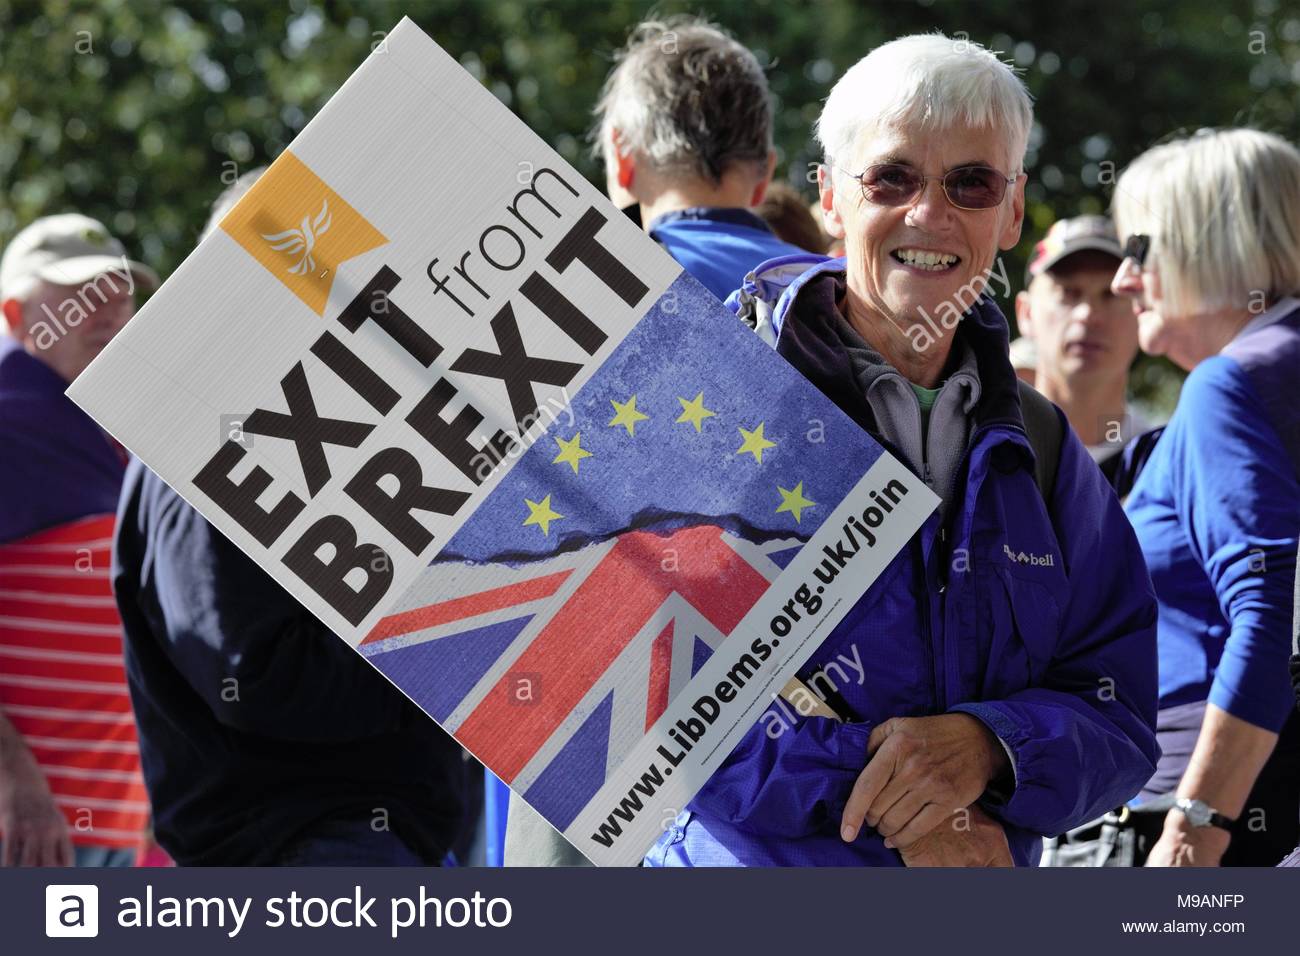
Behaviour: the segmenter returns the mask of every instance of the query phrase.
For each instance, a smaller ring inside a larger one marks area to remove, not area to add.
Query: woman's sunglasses
[[[1151,236],[1144,234],[1133,234],[1128,237],[1123,248],[1123,259],[1132,258],[1139,267],[1144,266],[1151,244]]]
[[[980,165],[957,167],[938,177],[927,177],[914,167],[899,163],[885,163],[870,166],[860,174],[850,176],[860,182],[865,200],[875,204],[885,206],[897,206],[909,203],[923,190],[929,181],[938,179],[949,204],[964,210],[980,210],[996,207],[1003,201],[1008,187],[1016,181],[1017,176],[1007,176],[997,169]]]

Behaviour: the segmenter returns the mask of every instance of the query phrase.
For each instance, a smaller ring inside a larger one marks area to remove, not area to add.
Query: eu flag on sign
[[[387,619],[367,638],[361,650],[401,688],[562,831],[802,546],[882,452],[852,422],[728,312],[697,282],[683,273],[564,409],[557,409],[542,432]]]

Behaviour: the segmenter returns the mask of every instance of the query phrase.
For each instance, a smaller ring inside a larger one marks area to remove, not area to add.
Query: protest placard
[[[676,809],[684,806],[938,502],[934,495],[690,277],[646,235],[410,21],[401,22],[68,392],[71,397],[599,864],[635,863]]]

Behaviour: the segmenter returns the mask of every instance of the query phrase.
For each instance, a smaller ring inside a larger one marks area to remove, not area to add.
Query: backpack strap
[[[1120,501],[1124,503],[1134,486],[1139,475],[1150,457],[1166,426],[1158,426],[1131,439],[1126,443],[1118,457],[1118,462],[1112,473],[1107,475]]]
[[[1050,507],[1064,434],[1064,427],[1057,409],[1051,402],[1022,380],[1018,380],[1023,421],[1028,440],[1035,456],[1035,480],[1044,503]]]

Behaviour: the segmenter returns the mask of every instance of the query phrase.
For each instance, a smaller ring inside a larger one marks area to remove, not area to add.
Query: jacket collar
[[[851,352],[862,341],[841,317],[836,302],[844,287],[844,261],[830,260],[820,263],[791,284],[776,312],[780,317],[777,350],[863,427],[876,435],[878,429],[854,371]],[[1005,318],[993,300],[983,295],[963,316],[960,323],[961,335],[974,358],[980,384],[979,397],[972,413],[974,427],[1006,423],[1024,430],[1017,380],[1008,355],[1009,329]]]
[[[718,224],[726,224],[753,228],[765,233],[771,233],[771,229],[763,219],[748,209],[732,207],[692,207],[684,209],[671,211],[657,216],[650,224],[648,231],[652,232],[661,227],[675,222],[690,221],[699,221]]]
[[[28,353],[16,339],[8,335],[0,334],[0,394],[20,392],[30,394],[35,393],[48,396],[61,395],[68,389],[68,383],[44,362]]]
[[[1300,310],[1300,297],[1287,296],[1277,302],[1263,313],[1250,320],[1238,333],[1233,341],[1246,337],[1276,322],[1287,320],[1295,323],[1295,313]]]

